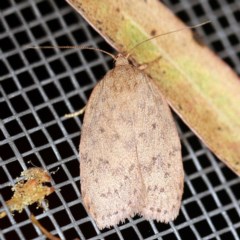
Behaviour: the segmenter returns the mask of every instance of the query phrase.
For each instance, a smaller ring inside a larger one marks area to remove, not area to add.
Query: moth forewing
[[[109,71],[106,75],[97,85],[91,95],[86,108],[82,130],[80,146],[80,160],[81,188],[84,206],[95,220],[99,228],[110,227],[138,213],[148,219],[153,219],[163,222],[168,222],[174,219],[178,215],[183,191],[183,171],[180,142],[168,105],[155,84],[151,79],[136,67],[130,64],[125,56],[118,55],[116,59],[115,68]]]

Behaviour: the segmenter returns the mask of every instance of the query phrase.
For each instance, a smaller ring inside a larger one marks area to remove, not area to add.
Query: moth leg
[[[160,59],[161,61],[162,56],[158,56],[158,57],[151,61],[146,63],[144,63],[139,66],[138,67],[139,70],[143,70],[147,68],[148,68],[148,66],[153,64],[159,61]]]
[[[64,117],[67,118],[71,118],[76,117],[83,114],[86,108],[86,106],[83,107],[83,108],[78,111],[72,112],[74,113],[65,114]]]

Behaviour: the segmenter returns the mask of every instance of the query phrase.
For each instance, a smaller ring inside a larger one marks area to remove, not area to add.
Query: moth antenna
[[[84,49],[89,50],[93,50],[101,52],[108,55],[114,59],[116,62],[116,57],[112,54],[104,50],[97,48],[85,46],[51,46],[46,45],[44,46],[27,46],[27,48],[40,49],[77,49],[86,50]]]
[[[133,50],[141,45],[146,42],[151,41],[151,40],[159,37],[162,36],[170,34],[184,30],[188,29],[192,29],[197,28],[201,26],[205,25],[211,22],[212,21],[208,20],[204,22],[193,26],[189,26],[175,30],[165,33],[159,34],[150,38],[147,39],[137,44],[129,50],[129,54],[128,52],[127,57],[128,58]]]

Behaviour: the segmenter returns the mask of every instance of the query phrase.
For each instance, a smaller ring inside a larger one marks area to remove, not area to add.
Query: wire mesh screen
[[[81,109],[85,104],[95,84],[114,64],[111,58],[98,52],[89,51],[50,49],[27,49],[25,45],[85,45],[97,47],[113,52],[101,37],[64,1],[34,0],[0,0],[1,17],[0,32],[1,36],[0,87],[0,158],[1,210],[7,210],[7,216],[0,220],[0,239],[45,239],[40,230],[31,223],[29,216],[31,211],[46,229],[63,239],[225,239],[240,239],[240,179],[212,154],[176,115],[175,118],[181,139],[185,178],[184,194],[180,213],[176,221],[165,224],[145,220],[137,216],[113,228],[100,231],[84,209],[81,201],[78,151],[82,116],[65,120],[64,114]],[[240,35],[239,31],[240,17],[240,7],[239,0],[165,0],[164,3],[189,25],[197,24],[209,19],[211,23],[196,30],[203,40],[208,45],[237,72],[240,73]],[[49,207],[47,211],[36,209],[36,205],[25,208],[22,213],[11,214],[7,209],[5,202],[12,197],[11,187],[23,170],[33,166],[32,164],[43,168],[50,172],[60,169],[52,176],[52,184],[56,191],[48,197]]]

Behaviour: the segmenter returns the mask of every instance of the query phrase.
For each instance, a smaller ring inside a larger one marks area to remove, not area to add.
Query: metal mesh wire
[[[27,49],[24,45],[89,45],[112,51],[100,36],[69,6],[62,0],[58,1],[40,0],[6,0],[0,2],[1,15],[0,30],[1,37],[0,42],[1,49],[0,66],[0,170],[0,200],[3,208],[9,213],[0,223],[0,239],[45,239],[40,230],[33,226],[29,219],[30,211],[53,234],[58,235],[62,239],[172,239],[239,239],[240,231],[240,179],[218,160],[184,124],[176,115],[175,118],[178,126],[182,144],[185,175],[185,188],[180,215],[175,221],[168,224],[163,224],[152,221],[147,221],[137,216],[114,228],[105,230],[99,231],[92,219],[88,216],[81,202],[78,151],[79,140],[82,117],[69,119],[63,118],[64,114],[78,110],[84,106],[92,89],[96,83],[112,65],[112,59],[98,52],[87,51],[54,49],[50,50],[39,50]],[[240,35],[239,31],[240,15],[240,7],[239,0],[166,0],[165,3],[182,19],[187,23],[193,25],[210,18],[212,23],[196,30],[207,44],[236,71],[240,74]],[[52,183],[56,189],[61,189],[48,197],[50,209],[45,212],[35,206],[28,207],[21,213],[15,213],[13,217],[7,209],[5,203],[12,195],[10,185],[13,185],[22,170],[30,167],[29,160],[35,165],[42,167],[50,172],[56,170],[59,166],[59,171],[52,175]]]

